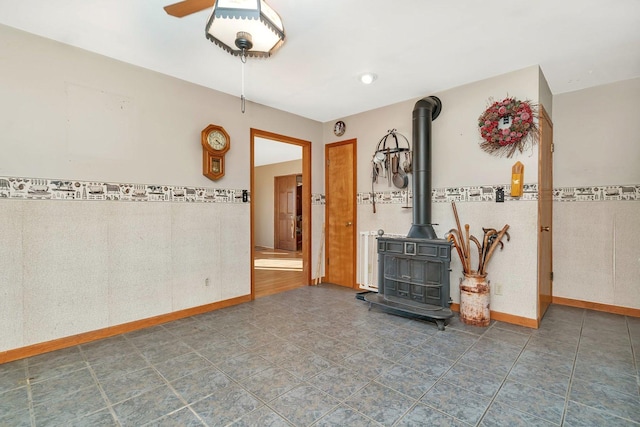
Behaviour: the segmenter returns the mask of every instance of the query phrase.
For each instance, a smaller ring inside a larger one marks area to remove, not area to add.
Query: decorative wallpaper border
[[[537,184],[524,184],[522,197],[510,197],[511,185],[495,185],[441,188],[432,190],[432,202],[437,203],[464,202],[495,202],[496,190],[500,188],[504,190],[504,202],[519,201],[538,201],[538,188]],[[604,201],[640,201],[640,185],[611,185],[607,186],[571,187],[554,188],[553,193],[553,201],[558,202],[581,202]],[[375,192],[375,204],[404,204],[412,207],[412,190],[393,190],[391,191]],[[372,192],[362,192],[357,194],[358,204],[372,204]]]
[[[36,200],[70,200],[150,202],[194,202],[217,203],[247,203],[250,199],[248,190],[210,188],[202,187],[179,186],[102,182],[36,178],[0,177],[0,198]]]
[[[216,203],[246,203],[250,201],[250,194],[248,190],[199,187],[104,182],[0,176],[0,199],[65,200],[118,201],[147,202],[193,202]],[[524,184],[522,197],[515,198],[510,196],[511,185],[492,185],[442,188],[432,189],[432,202],[437,203],[464,202],[495,202],[496,190],[503,188],[505,202],[518,201],[536,201],[538,197],[538,184]],[[620,185],[554,188],[553,201],[560,202],[619,201],[640,201],[640,184],[633,185]],[[402,204],[412,207],[412,190],[407,190],[375,191],[375,204]],[[357,204],[372,204],[372,192],[359,192],[357,196]],[[312,195],[312,205],[325,205],[325,194],[317,193]]]

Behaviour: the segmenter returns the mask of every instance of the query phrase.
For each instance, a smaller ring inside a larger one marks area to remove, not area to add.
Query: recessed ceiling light
[[[378,76],[376,74],[372,73],[365,73],[360,76],[360,80],[362,83],[367,85],[372,83],[376,80]]]

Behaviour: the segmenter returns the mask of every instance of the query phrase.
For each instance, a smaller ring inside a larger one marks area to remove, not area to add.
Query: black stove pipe
[[[432,187],[431,164],[431,129],[432,121],[436,119],[440,113],[442,106],[440,99],[434,96],[429,96],[418,101],[414,106],[412,131],[413,145],[413,222],[407,237],[413,238],[438,239],[431,223],[431,197]]]

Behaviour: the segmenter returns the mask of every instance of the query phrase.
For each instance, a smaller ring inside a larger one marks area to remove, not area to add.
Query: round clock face
[[[224,149],[227,144],[227,140],[225,135],[221,132],[217,130],[212,130],[207,136],[207,141],[210,146],[215,150],[220,150]]]
[[[339,121],[335,123],[334,128],[334,134],[337,136],[341,136],[345,133],[346,129],[346,126],[344,122],[343,121]]]

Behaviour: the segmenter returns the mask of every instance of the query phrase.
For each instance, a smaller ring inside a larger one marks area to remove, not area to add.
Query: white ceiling
[[[324,122],[398,102],[427,95],[464,84],[537,64],[541,66],[554,94],[561,93],[640,76],[640,0],[634,0],[395,0],[267,0],[283,19],[287,38],[279,52],[267,60],[249,59],[246,68],[245,94],[248,100]],[[239,96],[241,84],[241,62],[207,40],[204,29],[210,11],[205,11],[180,19],[167,15],[162,8],[175,0],[0,0],[0,23],[224,92]],[[367,70],[379,74],[378,81],[367,87],[358,82],[358,76]]]
[[[258,137],[254,138],[254,166],[256,167],[271,164],[302,159],[302,147],[295,145],[276,141]]]

